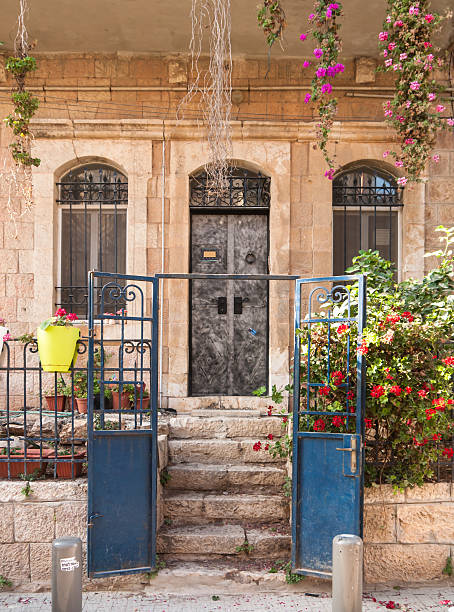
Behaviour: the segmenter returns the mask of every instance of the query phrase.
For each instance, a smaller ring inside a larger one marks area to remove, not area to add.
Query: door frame
[[[202,207],[190,206],[189,243],[189,266],[190,274],[193,273],[192,245],[193,237],[193,216],[206,215],[255,215],[266,216],[267,220],[266,230],[267,234],[267,251],[266,274],[269,274],[270,254],[270,208],[258,207]],[[188,378],[187,397],[200,397],[193,395],[192,390],[192,284],[190,281],[188,295]],[[269,394],[270,349],[270,296],[269,283],[268,281],[266,295],[267,299],[266,316],[266,358],[265,360],[266,394]],[[219,393],[219,397],[224,396]]]

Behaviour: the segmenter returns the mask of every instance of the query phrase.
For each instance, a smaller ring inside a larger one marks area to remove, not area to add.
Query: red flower
[[[397,385],[393,386],[389,389],[389,392],[395,394],[393,395],[400,396],[402,392],[402,391],[401,387]]]
[[[450,405],[454,404],[454,400],[450,399],[448,399],[447,402],[448,405]]]
[[[416,438],[414,437],[413,436],[413,441],[415,446],[423,446],[427,444],[428,443],[428,439],[426,438],[424,438],[422,442],[418,442]]]
[[[326,386],[324,386],[319,388],[319,394],[323,396],[327,396],[328,395],[330,391],[330,387]]]
[[[434,18],[433,14],[426,14],[425,16],[425,20],[427,23],[431,23],[432,22]]]
[[[397,314],[395,315],[388,315],[386,318],[385,323],[395,324],[396,323],[400,321],[401,316]]]
[[[380,385],[377,385],[373,387],[371,391],[371,397],[377,398],[381,397],[384,393],[385,392],[384,388]]]
[[[440,434],[433,434],[432,439],[435,440],[440,440],[442,437],[442,435]]]
[[[323,419],[317,419],[314,423],[313,429],[315,430],[313,431],[324,431],[326,426],[325,421],[324,423]]]
[[[58,317],[62,317],[66,315],[67,314],[65,309],[64,308],[60,308],[55,312],[55,316]]]
[[[259,451],[260,450],[262,446],[261,441],[256,442],[253,446],[253,450],[255,451]]]
[[[454,357],[450,356],[442,360],[443,362],[444,363],[449,366],[454,366]]]
[[[341,427],[345,422],[345,418],[339,416],[335,416],[332,418],[332,422],[333,426],[337,427]]]
[[[354,392],[355,391],[349,391],[346,396],[348,400],[354,400],[355,395]]]
[[[269,444],[266,444],[264,448],[265,451],[268,451],[269,449]]]
[[[346,324],[342,324],[337,328],[337,332],[340,336],[341,335],[344,333],[348,332],[349,328],[350,327]]]
[[[69,313],[67,316],[67,320],[72,321],[74,321],[78,319],[78,316],[74,313]]]
[[[289,417],[285,416],[282,418],[283,423],[287,423],[288,422],[288,418]]]
[[[423,399],[427,397],[428,393],[427,390],[423,389],[422,389],[418,391],[418,393],[419,397]]]
[[[273,406],[268,406],[268,416],[271,416],[272,414]]]
[[[408,386],[406,386],[405,389],[406,393],[408,394],[412,392],[412,388]]]
[[[391,380],[393,380],[393,376],[392,376],[389,374],[387,374],[386,377],[386,379]]]
[[[357,352],[363,355],[365,355],[367,354],[369,350],[367,345],[365,341],[363,340],[362,344],[357,348]]]
[[[442,455],[445,456],[450,459],[453,457],[454,453],[454,449],[452,448],[444,448],[443,452],[442,450]]]
[[[425,410],[426,415],[426,419],[429,420],[433,417],[433,415],[437,413],[436,409],[430,408]]]
[[[406,311],[402,313],[402,317],[407,319],[409,322],[413,322],[414,321],[414,317],[410,312]]]
[[[365,425],[365,427],[368,429],[372,428],[372,419],[368,418],[366,418],[364,419]]]
[[[343,380],[345,377],[342,373],[341,371],[334,371],[331,375],[331,376],[333,379],[333,381],[336,386],[340,386],[342,384]]]
[[[267,437],[269,440],[273,440],[273,436],[274,437],[272,433],[269,433]]]
[[[440,398],[439,398],[432,400],[432,404],[437,410],[444,411],[446,407],[446,403],[444,398],[442,397]]]

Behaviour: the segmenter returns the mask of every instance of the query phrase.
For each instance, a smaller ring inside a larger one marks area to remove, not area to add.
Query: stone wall
[[[365,544],[365,579],[367,583],[389,583],[395,585],[437,580],[441,579],[448,557],[453,556],[454,542],[454,490],[450,483],[436,483],[405,490],[401,493],[394,493],[390,484],[365,490],[364,540]]]
[[[454,491],[448,482],[421,487],[395,494],[388,485],[365,490],[365,580],[368,585],[385,583],[396,586],[411,583],[420,583],[444,579],[443,571],[448,557],[452,555],[454,546]],[[49,585],[51,564],[51,543],[54,538],[66,535],[80,536],[84,543],[84,556],[86,544],[86,510],[87,484],[85,479],[79,479],[73,482],[56,481],[32,482],[32,494],[26,499],[21,492],[24,483],[16,481],[0,481],[0,574],[12,581],[15,588],[37,588],[41,585]],[[86,589],[121,587],[126,585],[125,579],[90,581],[84,578]]]

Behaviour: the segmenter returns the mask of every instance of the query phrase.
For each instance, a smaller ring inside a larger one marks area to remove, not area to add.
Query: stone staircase
[[[274,459],[265,450],[253,451],[253,444],[259,440],[265,445],[269,432],[278,437],[282,432],[280,418],[267,416],[267,410],[194,409],[190,412],[170,418],[168,422],[168,481],[164,489],[164,523],[158,535],[158,554],[165,562],[227,562],[234,566],[245,560],[271,564],[276,559],[286,560],[290,559],[289,499],[284,495],[283,486],[287,474],[284,461]]]

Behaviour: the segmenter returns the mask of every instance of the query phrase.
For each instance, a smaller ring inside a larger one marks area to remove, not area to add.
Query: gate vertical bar
[[[92,512],[91,503],[92,503],[91,488],[93,481],[93,470],[94,468],[92,459],[93,451],[93,429],[92,425],[93,421],[94,397],[93,391],[94,365],[94,271],[89,271],[88,280],[88,350],[87,395],[88,399],[87,406],[88,406],[87,415],[87,458],[88,466],[87,470],[88,476],[87,524],[87,574],[90,575],[91,567],[91,531],[88,525],[90,516]]]
[[[296,566],[297,529],[298,505],[299,496],[298,493],[298,480],[297,476],[298,466],[298,441],[299,419],[300,397],[300,338],[296,331],[299,329],[301,316],[301,284],[296,279],[295,288],[295,300],[294,311],[295,315],[294,324],[294,369],[293,392],[293,429],[292,460],[292,567]]]
[[[153,297],[152,300],[152,355],[151,366],[152,370],[151,393],[152,444],[152,499],[156,501],[152,505],[151,545],[151,553],[152,565],[156,567],[156,545],[157,523],[157,484],[158,462],[157,442],[158,438],[158,420],[157,416],[158,408],[158,347],[159,325],[159,278],[153,277],[152,284]]]
[[[363,508],[364,500],[364,476],[365,454],[365,420],[364,420],[366,408],[366,359],[361,350],[357,354],[357,389],[356,422],[356,428],[357,434],[360,434],[361,446],[359,455],[360,467],[360,504]],[[360,275],[358,281],[358,346],[362,341],[363,333],[366,323],[367,301],[367,295],[366,291],[367,285],[367,279],[365,275]],[[364,526],[363,515],[361,511],[360,530],[360,535],[363,539]]]

